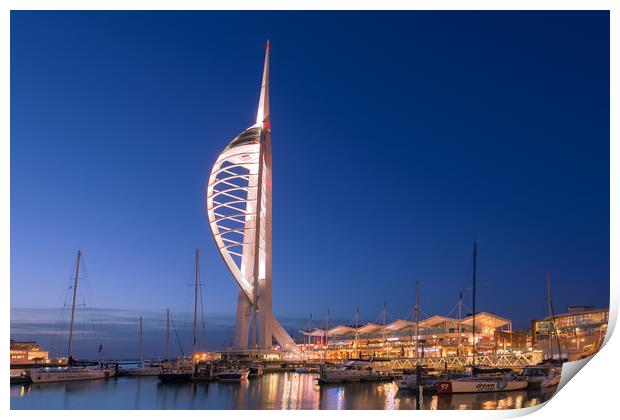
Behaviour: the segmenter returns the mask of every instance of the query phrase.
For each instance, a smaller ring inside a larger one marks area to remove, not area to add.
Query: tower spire
[[[270,123],[269,119],[270,115],[269,108],[269,63],[270,43],[267,39],[263,75],[261,89],[256,122],[256,126],[261,127],[265,127],[266,129],[270,129]]]

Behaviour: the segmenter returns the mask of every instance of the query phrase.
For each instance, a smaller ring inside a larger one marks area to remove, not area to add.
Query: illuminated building
[[[35,342],[22,342],[11,340],[10,343],[10,364],[31,364],[48,362],[49,351],[44,350]]]
[[[400,319],[384,324],[368,323],[361,325],[337,325],[330,328],[316,328],[310,331],[300,331],[305,337],[299,345],[308,357],[342,358],[393,357],[409,358],[416,357],[415,353],[417,344],[418,357],[467,356],[472,355],[473,343],[473,317],[453,318],[439,315],[435,315],[419,321],[417,327],[415,321]],[[486,312],[477,312],[476,317],[476,354],[492,354],[504,351],[528,351],[527,347],[523,347],[527,342],[520,337],[513,340],[512,322],[505,318]],[[416,344],[416,327],[418,334]]]
[[[238,293],[234,345],[235,350],[256,349],[271,350],[274,338],[283,351],[296,351],[295,343],[273,315],[272,308],[272,168],[271,135],[269,100],[269,60],[270,46],[267,42],[261,90],[256,121],[253,125],[231,140],[217,158],[210,174],[206,194],[206,206],[209,223],[216,244],[239,289]]]
[[[562,353],[562,357],[570,360],[594,353],[599,349],[605,338],[609,316],[609,308],[596,309],[591,306],[573,306],[567,308],[567,313],[556,315],[550,321],[549,317],[539,320],[532,320],[532,343],[534,347],[543,350],[546,357],[558,355],[558,341]],[[551,336],[551,343],[549,343],[549,334],[552,324],[555,330]]]

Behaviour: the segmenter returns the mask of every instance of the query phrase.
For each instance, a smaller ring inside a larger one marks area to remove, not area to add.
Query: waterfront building
[[[603,308],[596,309],[592,306],[573,306],[566,308],[568,312],[539,320],[533,320],[531,334],[533,347],[543,351],[545,357],[558,357],[558,341],[562,357],[571,360],[592,354],[600,348],[605,338],[609,316],[609,308]]]
[[[217,158],[209,177],[206,194],[206,210],[213,238],[227,266],[239,288],[237,300],[236,324],[233,348],[238,351],[253,350],[271,351],[274,338],[283,351],[297,351],[296,344],[274,316],[272,309],[272,163],[269,94],[269,61],[270,45],[267,43],[256,123],[231,140]]]
[[[23,342],[10,340],[10,365],[19,364],[26,364],[45,363],[49,361],[49,352],[41,348],[37,342]]]
[[[348,358],[400,358],[460,356],[473,356],[473,331],[474,319],[472,315],[461,318],[455,318],[439,315],[434,315],[417,322],[405,319],[399,319],[385,324],[367,323],[356,325],[337,325],[330,328],[315,328],[309,331],[299,330],[303,337],[300,341],[299,347],[307,358],[343,359]],[[476,335],[476,355],[494,354],[504,352],[524,352],[531,351],[526,333],[513,333],[511,320],[486,312],[478,312],[475,317]]]

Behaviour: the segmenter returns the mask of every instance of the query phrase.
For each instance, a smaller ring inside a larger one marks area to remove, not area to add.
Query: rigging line
[[[86,302],[83,302],[88,316],[90,318],[90,322],[91,326],[92,336],[96,342],[97,348],[98,349],[100,345],[102,348],[102,350],[104,349],[103,344],[102,346],[102,341],[98,333],[98,329],[95,326],[94,313],[94,309],[91,307],[86,305]],[[105,356],[105,352],[102,351],[100,355]],[[97,351],[95,355],[99,357],[99,351]]]
[[[206,319],[203,300],[202,285],[203,287],[202,282],[200,285],[199,283],[200,299],[201,312],[202,324],[203,346],[203,351],[206,352]],[[200,274],[200,270],[199,268],[199,272]]]
[[[64,298],[62,304],[59,308],[57,312],[56,322],[54,325],[52,344],[53,348],[58,354],[62,354],[62,330],[64,326],[65,322],[66,314],[66,306],[68,297],[70,293],[69,285],[66,285],[65,289]]]
[[[430,318],[430,317],[425,311],[424,312],[420,306],[419,310],[425,317],[426,318]]]
[[[86,310],[87,314],[90,319],[92,334],[93,337],[96,342],[97,350],[95,354],[101,358],[105,359],[106,357],[105,346],[103,346],[103,340],[100,334],[100,329],[96,327],[98,320],[96,315],[97,311],[93,305],[89,306],[84,301],[84,306]],[[85,297],[88,299],[88,296]],[[101,351],[98,349],[101,348]]]
[[[75,266],[76,262],[74,259],[72,266],[71,272],[64,278],[68,279],[65,284],[64,293],[64,297],[61,305],[58,311],[57,315],[57,321],[54,327],[54,330],[52,342],[53,347],[59,354],[63,354],[63,340],[64,338],[62,332],[66,322],[67,312],[67,301],[70,295],[70,292],[72,288],[72,277],[75,270]]]
[[[185,355],[183,348],[182,343],[178,334],[174,321],[175,320],[171,317],[170,319],[172,324],[175,335],[177,339],[178,344],[181,351],[182,356],[186,356]]]
[[[87,323],[90,319],[90,336],[96,343],[97,349],[102,345],[101,338],[98,333],[98,330],[95,325],[95,321],[94,308],[86,304],[90,301],[90,285],[88,281],[85,280],[88,278],[87,272],[88,273],[84,258],[82,258],[83,276],[83,280],[81,284],[82,295],[83,295],[82,299],[83,305],[85,309],[85,317],[90,318],[85,320]],[[99,355],[99,350],[94,354],[97,358]],[[105,352],[102,352],[101,356],[105,356]]]
[[[555,321],[555,317],[552,300],[550,298],[551,317],[551,321],[549,331],[550,329],[550,334],[549,339],[552,340],[552,337],[555,332],[559,355],[557,358],[562,359],[561,347],[559,337],[556,331]],[[551,358],[553,358],[553,355],[551,355]],[[577,339],[579,339],[578,336]]]

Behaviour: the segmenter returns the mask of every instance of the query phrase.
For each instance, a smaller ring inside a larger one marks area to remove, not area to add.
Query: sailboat
[[[215,379],[214,367],[211,361],[206,359],[206,335],[204,317],[204,312],[202,318],[203,350],[202,354],[198,352],[198,303],[200,287],[199,286],[199,249],[196,249],[195,254],[194,310],[193,323],[193,349],[191,359],[180,358],[174,362],[170,362],[163,364],[157,377],[163,382],[207,381]],[[202,296],[200,296],[201,306],[202,309]],[[166,336],[169,337],[169,332]]]
[[[125,369],[122,370],[122,374],[129,376],[155,376],[159,374],[160,369],[159,365],[145,361],[143,357],[143,351],[144,347],[143,342],[143,320],[141,315],[139,321],[140,331],[139,329],[140,349],[139,362],[137,366]]]
[[[551,293],[550,276],[548,272],[546,277],[547,283],[548,322],[548,346],[549,358],[545,360],[540,364],[533,366],[528,366],[523,369],[522,375],[527,378],[530,387],[535,388],[546,388],[558,385],[560,381],[562,369],[562,351],[559,339],[556,331]],[[556,338],[558,350],[558,359],[554,359],[553,346],[553,338],[554,334]]]
[[[74,278],[71,311],[71,316],[68,341],[67,354],[68,366],[57,368],[44,368],[27,370],[27,374],[33,383],[61,382],[82,380],[99,379],[103,379],[115,376],[117,369],[117,365],[111,367],[107,365],[100,364],[98,368],[72,366],[73,359],[72,350],[74,323],[75,319],[76,299],[77,295],[79,274],[81,259],[81,250],[77,251],[75,276]]]
[[[436,389],[438,394],[494,392],[518,390],[526,388],[528,384],[527,380],[517,377],[511,373],[498,372],[490,373],[480,373],[476,374],[476,326],[475,322],[476,316],[476,280],[477,258],[477,241],[474,241],[473,260],[473,275],[472,279],[473,289],[472,320],[473,356],[472,360],[471,375],[461,378],[437,381]]]
[[[157,376],[161,382],[186,382],[190,380],[194,371],[194,365],[192,359],[180,358],[174,361],[170,359],[170,322],[171,320],[169,308],[166,311],[166,360],[161,365]],[[183,354],[183,350],[181,346],[181,351]]]

